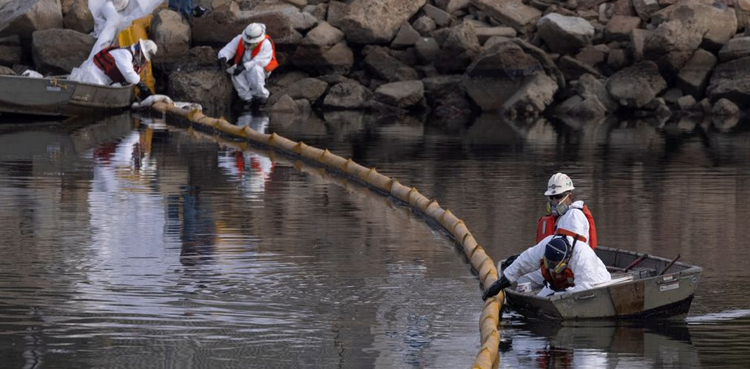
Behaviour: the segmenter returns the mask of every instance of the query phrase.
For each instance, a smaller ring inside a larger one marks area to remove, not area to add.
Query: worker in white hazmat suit
[[[118,33],[126,28],[135,20],[150,14],[164,0],[88,0],[88,5],[95,22],[93,35],[97,40],[89,55],[90,58],[103,49],[112,46],[115,42]]]
[[[142,81],[139,74],[140,69],[157,53],[157,46],[152,40],[141,40],[137,43],[127,47],[111,47],[100,51],[92,58],[88,60],[79,68],[74,69],[69,79],[81,82],[103,85],[121,85],[132,84],[138,87],[142,100],[151,95],[151,91]]]
[[[611,276],[606,267],[589,245],[570,236],[560,235],[552,235],[547,237],[522,253],[518,257],[512,264],[502,271],[502,277],[488,288],[482,296],[483,300],[496,295],[502,290],[510,286],[522,276],[540,269],[546,283],[545,287],[539,292],[538,296],[547,296],[554,293],[569,292],[575,292],[593,288],[597,285],[611,280]]]
[[[269,96],[269,92],[265,87],[265,81],[270,74],[278,65],[275,53],[275,46],[272,40],[265,32],[266,28],[264,24],[258,23],[252,23],[246,27],[244,31],[221,49],[218,55],[219,63],[222,68],[229,66],[225,71],[231,75],[233,84],[240,98],[248,104],[264,105]]]

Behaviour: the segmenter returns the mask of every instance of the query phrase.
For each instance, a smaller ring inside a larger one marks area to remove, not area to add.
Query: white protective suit
[[[245,67],[245,71],[236,76],[233,75],[236,66],[232,66],[226,70],[231,75],[233,84],[240,98],[248,102],[252,101],[253,97],[257,97],[267,99],[270,94],[265,87],[265,81],[269,74],[263,69],[271,62],[273,55],[273,48],[270,40],[266,39],[261,42],[261,47],[257,55],[253,58],[251,54],[251,50],[246,50],[243,56],[242,61]],[[242,35],[238,35],[224,47],[219,51],[218,58],[225,58],[230,61],[233,61],[239,44],[242,40]]]
[[[135,20],[143,17],[149,14],[159,5],[165,1],[163,0],[89,0],[88,5],[94,19],[95,25],[93,35],[97,40],[88,57],[92,57],[101,50],[114,44],[117,34],[129,26]]]
[[[81,82],[109,86],[114,82],[100,68],[95,65],[92,57],[84,62],[82,66],[78,68],[74,68],[69,77],[70,80]],[[138,84],[141,80],[139,74],[135,72],[133,64],[133,56],[129,50],[123,49],[115,49],[109,52],[115,61],[115,63],[125,79],[127,83],[134,84]]]
[[[571,256],[567,264],[573,273],[575,286],[568,288],[566,292],[575,292],[593,288],[595,285],[610,281],[611,277],[604,264],[586,242],[578,241],[575,245]],[[556,236],[547,236],[542,241],[523,252],[519,256],[509,267],[503,270],[503,274],[510,282],[515,282],[522,276],[535,271],[540,271],[540,263],[544,256],[546,246],[550,239]],[[554,291],[546,287],[541,290],[538,296],[546,296],[554,292]],[[566,236],[572,246],[573,240],[571,236]]]
[[[584,205],[584,201],[575,201],[569,206],[569,210],[557,219],[555,229],[562,228],[584,236],[588,240],[590,240],[590,225],[582,210]],[[538,270],[521,277],[519,283],[531,282],[533,289],[544,284],[544,279],[540,271]]]

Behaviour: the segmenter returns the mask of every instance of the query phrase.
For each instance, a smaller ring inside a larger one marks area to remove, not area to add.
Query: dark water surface
[[[312,368],[464,368],[470,366],[479,348],[478,320],[482,305],[478,280],[451,240],[400,204],[287,158],[149,119],[121,115],[94,123],[0,125],[0,368],[126,367],[131,368],[305,367]],[[551,173],[566,171],[595,215],[601,244],[667,257],[702,266],[705,270],[687,320],[679,323],[620,324],[606,323],[538,324],[506,313],[501,332],[509,344],[503,347],[500,366],[573,368],[750,367],[750,240],[750,134],[745,123],[721,132],[710,124],[683,123],[661,126],[644,122],[610,122],[578,131],[552,123],[510,124],[485,116],[466,128],[423,123],[416,120],[380,120],[352,113],[333,113],[299,122],[286,117],[241,117],[241,123],[265,128],[348,157],[419,190],[462,218],[495,261],[531,245],[536,220],[544,206],[543,190]]]

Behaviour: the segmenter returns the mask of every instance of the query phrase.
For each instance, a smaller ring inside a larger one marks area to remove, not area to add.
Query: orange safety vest
[[[553,290],[558,291],[562,291],[570,287],[575,286],[574,281],[574,274],[570,268],[565,268],[565,270],[561,273],[550,272],[547,268],[544,267],[544,261],[540,260],[540,266],[541,272],[546,282],[550,285]]]
[[[272,58],[270,62],[263,68],[268,74],[278,67],[278,63],[276,57],[275,49],[275,45],[272,39],[267,35],[265,35],[265,40],[269,40],[272,46]],[[240,41],[238,44],[234,60],[234,64],[237,65],[241,62],[245,52],[244,42]],[[263,42],[261,42],[251,51],[251,55],[253,58],[257,55],[261,48]]]
[[[583,209],[578,209],[583,211],[584,215],[588,221],[590,228],[589,232],[590,240],[585,237],[563,229],[555,229],[555,224],[558,218],[551,214],[545,215],[539,218],[537,226],[536,241],[537,243],[548,236],[556,234],[561,234],[573,237],[584,242],[586,242],[590,245],[592,249],[596,249],[597,243],[598,242],[597,237],[595,223],[592,215],[586,204],[584,204]]]
[[[121,71],[119,70],[113,57],[110,53],[110,51],[121,48],[115,46],[106,48],[98,52],[93,59],[94,64],[106,74],[112,81],[112,83],[119,83],[124,84],[126,81]],[[136,73],[140,73],[140,68],[136,65],[133,66]],[[128,49],[123,49],[130,51]]]

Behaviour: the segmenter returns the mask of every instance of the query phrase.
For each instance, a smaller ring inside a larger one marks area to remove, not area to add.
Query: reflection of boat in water
[[[557,320],[582,319],[614,319],[683,318],[687,315],[703,268],[653,256],[647,256],[635,266],[627,268],[646,254],[597,246],[596,253],[612,273],[612,281],[592,289],[571,293],[566,293],[545,297],[536,296],[536,291],[523,293],[510,289],[505,289],[508,305],[526,317]]]
[[[504,338],[512,340],[512,344],[502,354],[501,367],[584,367],[599,368],[662,367],[676,364],[680,367],[700,367],[700,358],[692,343],[690,332],[687,324],[682,322],[661,322],[657,324],[644,324],[629,322],[594,321],[557,322],[525,321],[524,324],[504,325],[502,332]]]
[[[0,79],[0,112],[20,113],[24,114],[41,115],[78,116],[99,112],[124,109],[130,106],[134,97],[132,86],[114,87],[84,83],[68,80],[63,77],[41,78],[34,78],[2,75]]]

